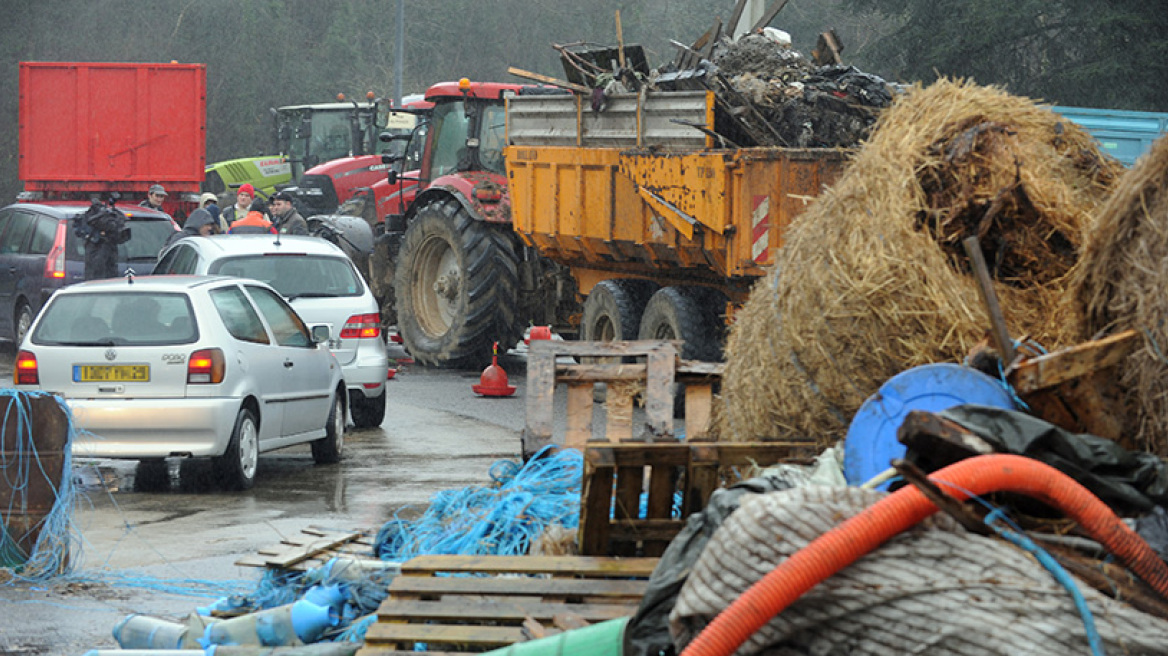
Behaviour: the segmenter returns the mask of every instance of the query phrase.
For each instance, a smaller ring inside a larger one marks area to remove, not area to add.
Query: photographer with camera
[[[127,217],[115,207],[118,195],[113,193],[104,204],[95,198],[86,212],[74,218],[74,233],[83,241],[85,248],[85,279],[89,280],[118,277],[117,264],[118,246],[130,240],[130,230],[126,225]]]

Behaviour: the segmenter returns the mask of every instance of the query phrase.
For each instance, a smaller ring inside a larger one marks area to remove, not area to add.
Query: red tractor
[[[511,228],[511,210],[503,154],[506,143],[505,98],[512,94],[559,93],[559,89],[503,83],[476,83],[464,80],[433,85],[424,96],[434,105],[427,123],[414,132],[403,164],[389,174],[388,184],[400,188],[399,212],[389,208],[374,257],[385,273],[391,270],[398,329],[407,350],[418,362],[429,365],[477,368],[491,360],[493,342],[506,349],[516,344],[530,323],[552,323],[557,306],[572,278],[521,241]],[[410,203],[408,187],[416,185],[416,196]],[[409,161],[409,151],[421,154],[416,163]],[[575,293],[566,294],[574,302]]]

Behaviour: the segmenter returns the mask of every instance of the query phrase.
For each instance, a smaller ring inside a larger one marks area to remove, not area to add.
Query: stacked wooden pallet
[[[389,595],[379,608],[377,622],[367,629],[365,644],[357,656],[405,656],[424,644],[428,653],[462,653],[486,651],[594,623],[633,615],[658,559],[650,558],[611,558],[564,556],[432,556],[419,556],[402,564],[401,573],[389,586]]]

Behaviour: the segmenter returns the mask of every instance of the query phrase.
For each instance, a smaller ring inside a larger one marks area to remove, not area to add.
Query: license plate
[[[142,364],[138,365],[74,365],[73,382],[148,382],[150,378],[150,370],[149,365]]]

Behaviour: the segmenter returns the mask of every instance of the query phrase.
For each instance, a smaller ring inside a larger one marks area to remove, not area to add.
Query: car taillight
[[[65,279],[65,249],[67,233],[67,222],[58,222],[57,229],[53,244],[45,260],[44,278],[49,279]]]
[[[346,339],[379,338],[381,333],[380,318],[379,312],[370,314],[352,315],[345,323],[340,334],[341,339]]]
[[[21,350],[18,354],[15,362],[14,371],[14,380],[16,385],[39,385],[39,379],[38,364],[35,355],[30,352]]]
[[[187,384],[215,384],[223,382],[225,370],[225,359],[221,349],[204,349],[192,352],[188,360]]]

